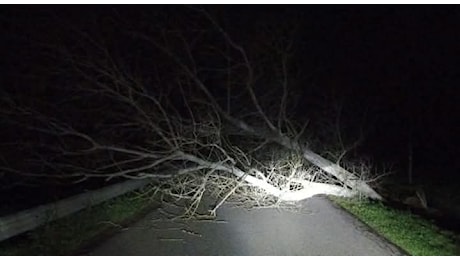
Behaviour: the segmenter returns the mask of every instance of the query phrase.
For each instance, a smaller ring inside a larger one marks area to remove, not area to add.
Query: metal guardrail
[[[88,207],[96,205],[108,200],[143,187],[149,183],[150,179],[144,179],[142,180],[131,180],[102,188],[98,190],[90,191],[86,193],[76,195],[56,202],[38,206],[37,207],[25,210],[9,215],[0,218],[0,241],[2,241],[25,232],[32,230],[42,225],[79,211]]]

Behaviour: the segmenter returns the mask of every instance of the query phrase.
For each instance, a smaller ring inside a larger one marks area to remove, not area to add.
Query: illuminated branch
[[[259,84],[255,76],[257,61],[252,62],[242,45],[237,44],[208,12],[201,10],[201,14],[213,25],[214,31],[204,33],[217,33],[226,41],[223,47],[220,41],[208,43],[209,38],[193,35],[192,42],[179,30],[130,31],[128,35],[148,47],[157,59],[151,59],[152,68],[156,68],[158,60],[164,63],[165,69],[144,74],[125,68],[132,62],[85,33],[81,37],[91,42],[95,49],[83,48],[75,50],[53,46],[69,66],[56,70],[63,75],[73,75],[75,82],[75,95],[67,100],[62,100],[60,104],[68,104],[69,110],[59,108],[54,104],[49,105],[58,116],[46,116],[37,108],[11,104],[3,113],[31,118],[24,126],[31,130],[42,133],[49,144],[45,147],[50,156],[35,158],[36,164],[45,167],[41,172],[7,166],[0,166],[3,171],[33,178],[46,178],[69,179],[73,182],[83,182],[92,178],[102,178],[108,180],[116,178],[151,178],[166,195],[191,200],[187,214],[194,215],[206,189],[213,191],[221,197],[212,214],[227,199],[235,198],[259,206],[282,201],[296,201],[320,194],[351,196],[361,193],[372,198],[382,198],[365,181],[312,151],[301,142],[309,122],[299,123],[289,117],[288,47],[281,50],[280,83],[276,102],[280,109],[267,109],[267,96],[257,96]],[[71,112],[78,115],[88,100],[92,101],[91,112],[83,113],[83,123],[72,117]],[[219,61],[224,60],[225,69],[201,60],[200,55],[211,56]],[[173,75],[168,78],[149,79],[151,74],[161,74],[165,72]],[[282,156],[265,159],[272,149]],[[202,71],[212,71],[216,79],[210,80]],[[229,79],[227,75],[234,75],[235,79]]]

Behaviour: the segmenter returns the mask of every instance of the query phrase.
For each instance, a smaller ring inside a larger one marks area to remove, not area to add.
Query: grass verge
[[[140,196],[138,192],[131,192],[87,209],[47,224],[34,230],[13,238],[7,240],[0,243],[0,255],[70,255],[79,254],[81,250],[105,236],[115,232],[124,226],[136,220],[152,209],[158,206],[158,203],[151,199]]]
[[[459,236],[449,231],[443,230],[439,228],[429,220],[422,218],[407,211],[394,209],[386,206],[383,203],[364,200],[350,199],[340,198],[331,196],[330,199],[354,215],[359,219],[371,227],[378,233],[411,255],[418,256],[447,256],[460,254],[460,247],[456,241],[459,241]]]

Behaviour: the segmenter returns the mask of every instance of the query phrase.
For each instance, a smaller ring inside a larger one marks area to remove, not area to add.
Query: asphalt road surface
[[[297,210],[275,209],[270,208],[260,209],[250,209],[236,208],[229,204],[225,204],[218,210],[217,221],[172,221],[165,218],[168,212],[174,211],[173,207],[165,209],[157,209],[138,222],[92,248],[86,255],[272,255],[276,256],[291,255],[403,255],[404,253],[373,232],[365,225],[323,197],[314,197],[301,202],[301,207]]]

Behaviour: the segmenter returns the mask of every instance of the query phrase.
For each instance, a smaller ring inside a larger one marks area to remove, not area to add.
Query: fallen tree
[[[11,95],[3,100],[4,114],[10,118],[9,124],[37,134],[40,138],[27,152],[33,159],[28,167],[6,162],[1,168],[5,174],[35,179],[53,179],[83,182],[93,178],[122,178],[137,179],[150,178],[157,183],[155,190],[171,196],[191,200],[188,213],[194,214],[205,191],[215,194],[220,200],[212,210],[214,214],[223,201],[233,196],[246,203],[251,200],[253,205],[277,204],[281,201],[297,201],[319,194],[329,194],[341,196],[353,196],[360,194],[375,199],[383,199],[358,173],[352,173],[314,152],[306,145],[305,134],[309,123],[300,123],[304,118],[289,118],[294,107],[291,101],[288,66],[293,39],[270,46],[276,51],[268,54],[279,63],[264,64],[250,58],[245,48],[235,42],[231,37],[206,10],[188,10],[201,18],[197,26],[187,24],[187,31],[177,24],[170,28],[163,24],[142,30],[124,28],[131,42],[141,46],[142,55],[133,57],[105,40],[77,29],[72,32],[83,40],[77,45],[48,45],[49,52],[59,65],[48,70],[68,78],[65,94],[71,97],[60,100],[42,100],[44,105],[25,105],[24,99]],[[265,87],[258,74],[279,78],[270,88]],[[213,25],[204,29],[200,26],[204,22]],[[20,141],[14,145],[24,145]]]

